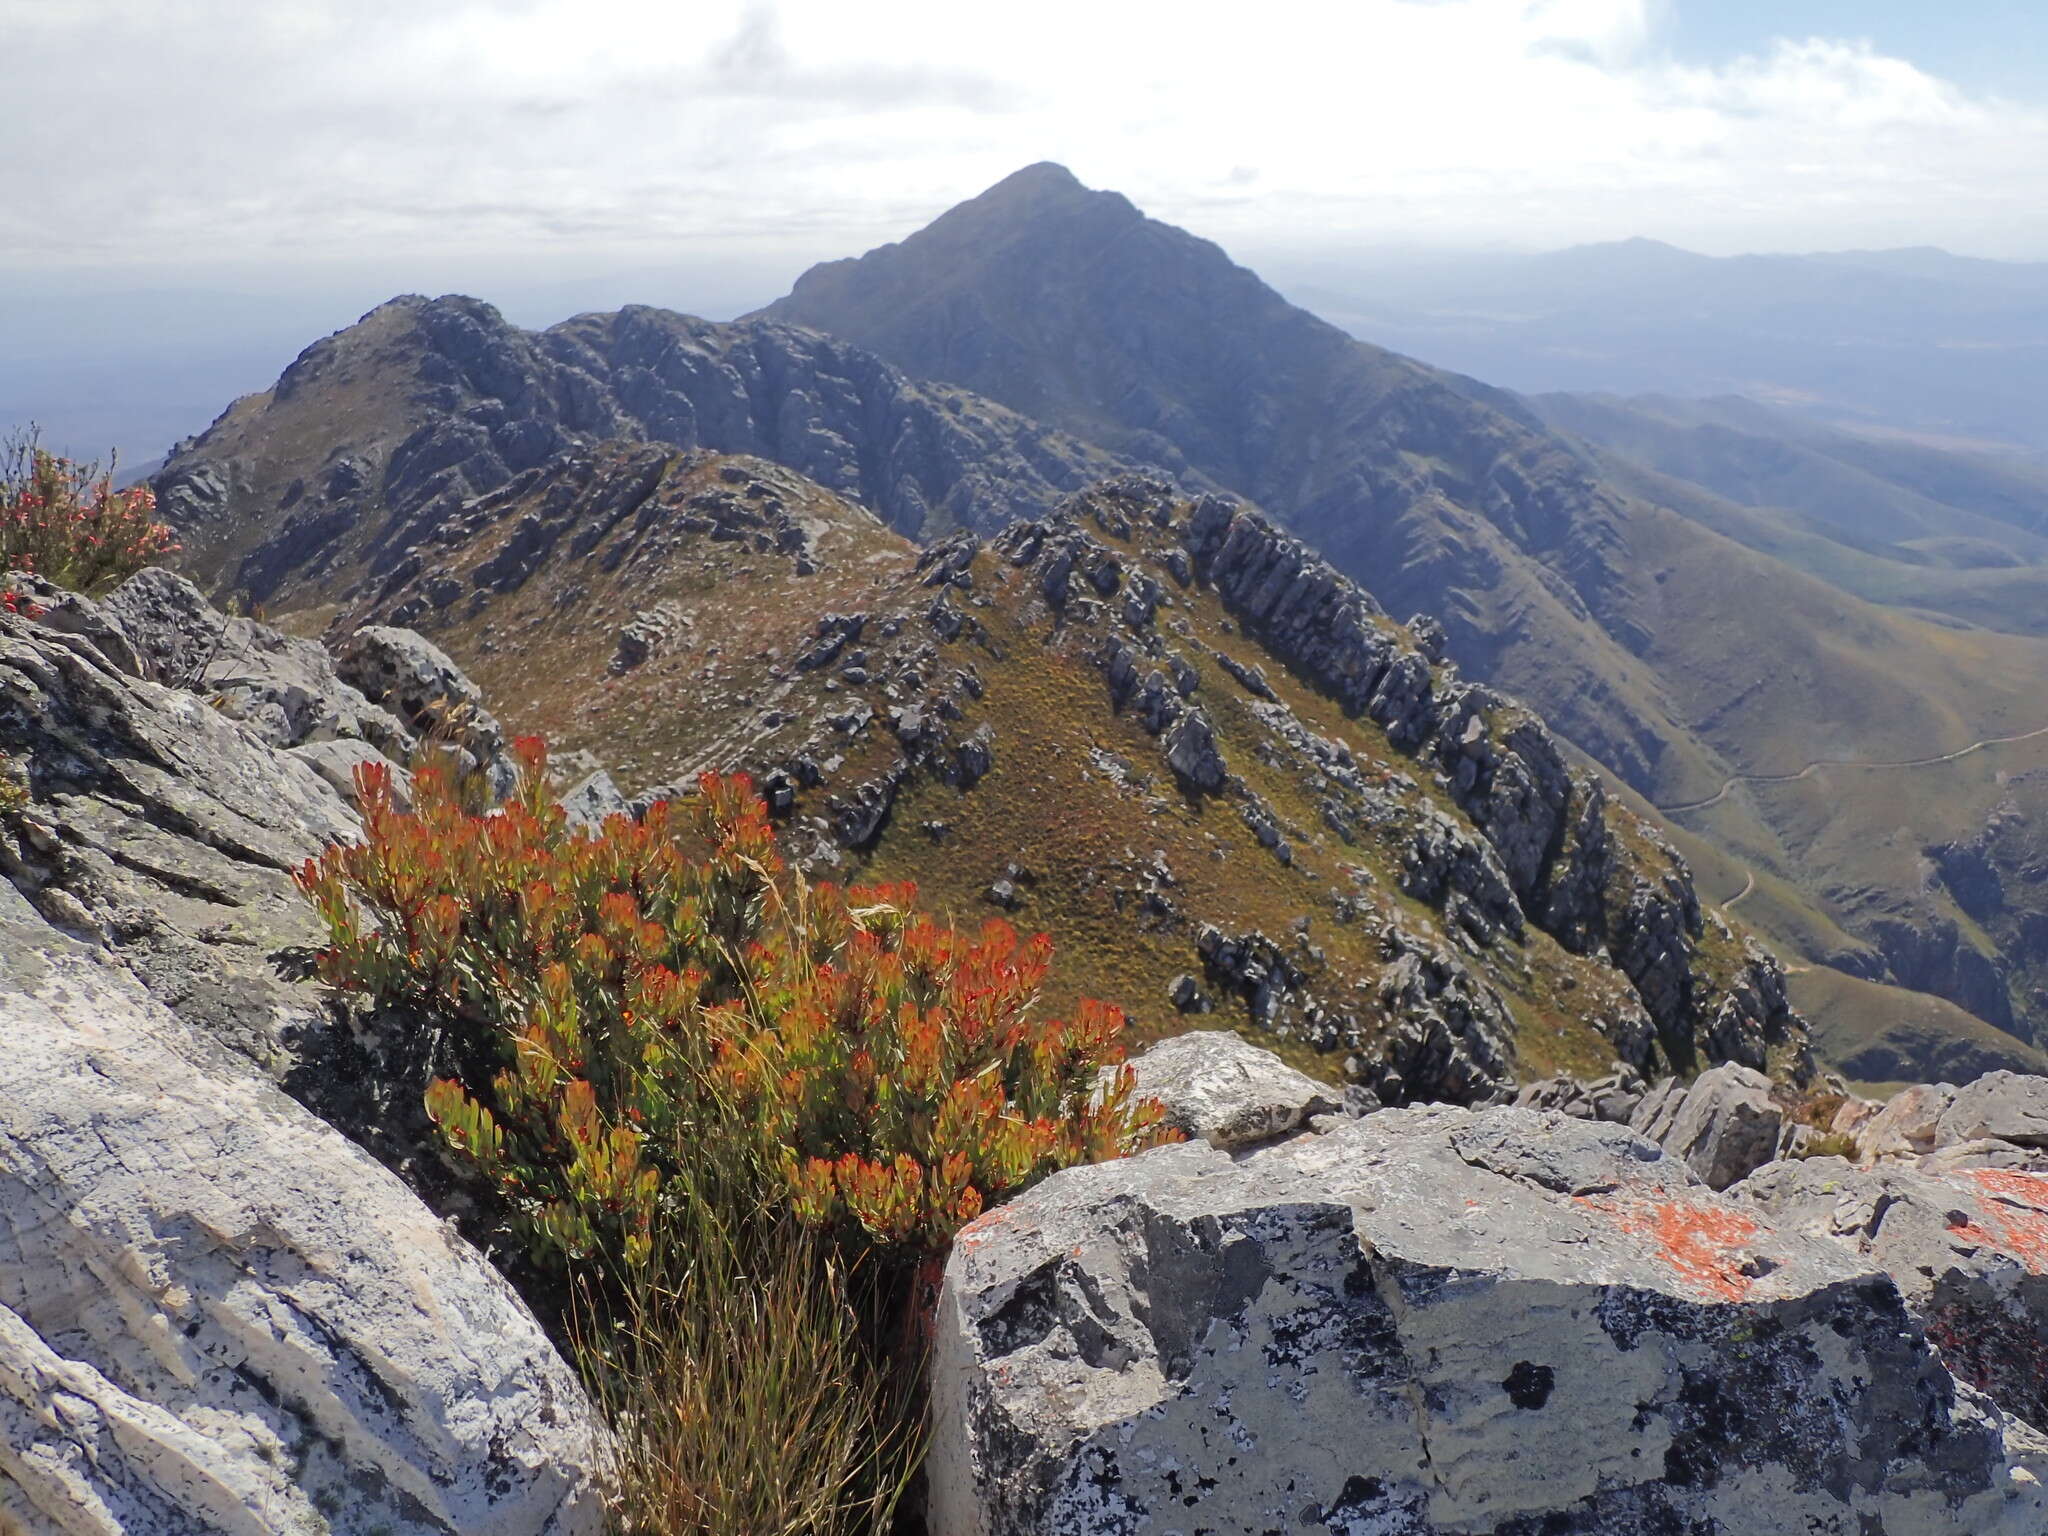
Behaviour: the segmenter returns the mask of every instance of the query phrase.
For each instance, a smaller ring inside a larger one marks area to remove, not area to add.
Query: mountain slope
[[[351,327],[306,349],[271,390],[236,401],[204,435],[179,445],[152,483],[198,574],[272,604],[336,599],[367,576],[381,580],[464,504],[575,443],[625,437],[754,454],[788,464],[827,487],[861,499],[903,530],[931,537],[964,525],[997,526],[1127,462],[954,388],[917,384],[862,350],[770,324],[716,324],[646,307],[579,317],[541,333],[524,332],[475,299],[404,297],[382,306]]]
[[[861,509],[762,461],[640,444],[568,450],[444,524],[431,566],[384,585],[338,620],[417,623],[470,668],[508,724],[544,730],[567,752],[593,752],[639,789],[707,767],[752,767],[812,867],[867,878],[912,878],[961,920],[998,907],[1050,932],[1064,953],[1055,1005],[1088,990],[1131,1007],[1143,1037],[1172,1033],[1180,1013],[1213,1010],[1390,1097],[1487,1098],[1516,1076],[1602,1071],[1617,1056],[1648,1072],[1732,1056],[1796,1072],[1804,1045],[1774,962],[1697,903],[1682,859],[1566,761],[1545,729],[1516,704],[1460,678],[1306,548],[1220,497],[1190,502],[1161,482],[1129,477],[1098,486],[984,544],[963,534],[919,553]]]
[[[899,243],[811,270],[766,315],[818,327],[873,349],[914,374],[952,380],[1114,448],[1199,470],[1275,512],[1395,612],[1432,611],[1448,624],[1451,654],[1475,674],[1527,699],[1556,727],[1654,804],[1682,805],[1709,797],[1734,775],[1784,773],[1829,756],[1909,761],[2048,723],[2041,643],[2028,637],[1965,630],[1871,603],[1736,541],[1751,531],[1732,519],[1724,535],[1653,499],[1657,482],[1619,479],[1594,451],[1553,431],[1522,400],[1357,342],[1282,299],[1209,243],[1147,218],[1117,194],[1087,190],[1057,166],[1035,166],[1012,177]],[[1739,858],[1782,881],[1814,910],[1802,923],[1851,929],[1857,952],[1819,955],[1943,993],[2026,1035],[2048,1017],[2013,971],[2032,963],[2033,945],[1994,939],[1923,873],[1924,849],[1976,835],[2010,771],[2048,763],[2041,744],[1959,768],[1947,793],[1899,801],[1895,785],[1834,774],[1821,797],[1761,790],[1728,797],[1695,824]]]
[[[1952,452],[1834,432],[1742,400],[1682,401],[1668,398],[1547,395],[1531,401],[1550,424],[1601,449],[1608,478],[1760,551],[1876,603],[1938,612],[1995,629],[2038,635],[2048,623],[2048,473],[2019,458]]]

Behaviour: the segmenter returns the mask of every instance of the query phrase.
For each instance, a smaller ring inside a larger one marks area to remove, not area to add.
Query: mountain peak
[[[1085,192],[1090,190],[1065,166],[1053,161],[1040,161],[1017,170],[993,185],[981,195],[985,199],[1022,193],[1051,192]]]
[[[1143,216],[1121,193],[1088,188],[1065,166],[1045,160],[1019,169],[974,197],[954,207],[928,227],[928,232],[987,228],[991,223],[1004,224],[1035,220],[1051,212],[1098,216],[1112,210],[1124,220],[1138,222]]]

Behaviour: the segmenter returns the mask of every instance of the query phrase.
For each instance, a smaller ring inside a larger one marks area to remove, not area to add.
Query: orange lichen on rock
[[[1748,1295],[1753,1282],[1743,1268],[1739,1253],[1763,1231],[1759,1223],[1738,1211],[1684,1200],[1630,1201],[1584,1197],[1579,1202],[1603,1213],[1623,1232],[1651,1243],[1658,1257],[1695,1291],[1718,1300],[1737,1301]]]
[[[1950,1219],[1950,1228],[1970,1241],[2010,1255],[2035,1274],[2048,1274],[2048,1176],[2001,1169],[1976,1169],[1966,1172],[1984,1198],[1984,1213],[1990,1229],[1955,1212]]]

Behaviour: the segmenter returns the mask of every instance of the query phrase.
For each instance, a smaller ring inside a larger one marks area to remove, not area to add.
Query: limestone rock
[[[504,729],[484,707],[480,688],[436,645],[411,630],[373,624],[356,630],[341,642],[335,662],[342,677],[368,697],[396,713],[412,728],[443,735],[463,757],[462,767],[486,773],[495,794],[509,795],[515,781]]]
[[[1858,1153],[1865,1160],[1889,1156],[1921,1154],[1932,1150],[1939,1144],[1940,1122],[1958,1092],[1951,1084],[1915,1084],[1899,1091],[1864,1125],[1858,1135]]]
[[[109,1535],[206,1531],[248,1536],[320,1531],[342,1536],[571,1536],[603,1530],[596,1419],[575,1378],[503,1278],[372,1159],[154,1003],[117,969],[59,941],[28,963],[17,950],[0,1003],[0,1525],[0,1529]],[[0,883],[0,928],[30,921],[12,888]]]
[[[281,1074],[291,1066],[294,1038],[326,1030],[330,1010],[298,959],[324,937],[318,919],[291,884],[290,872],[329,840],[356,837],[356,818],[326,774],[300,752],[280,751],[255,725],[231,718],[196,694],[137,677],[84,638],[0,613],[0,752],[26,768],[31,803],[0,825],[0,889],[19,892],[52,926],[117,958],[179,1016]],[[0,987],[19,958],[0,950]]]
[[[1861,1170],[1836,1157],[1781,1163],[1762,1169],[1730,1192],[1777,1225],[1829,1238],[1891,1274],[1952,1372],[2035,1426],[2048,1425],[2048,1167],[2038,1155],[1980,1142],[1967,1149],[1959,1147],[1930,1158],[1891,1160]]]
[[[293,757],[310,765],[316,773],[353,807],[360,810],[356,778],[359,769],[368,766],[381,766],[390,776],[394,790],[394,801],[402,809],[410,809],[410,773],[363,740],[337,739],[308,742],[288,749]]]
[[[1313,1116],[1340,1113],[1344,1107],[1343,1092],[1296,1071],[1271,1052],[1252,1045],[1231,1030],[1196,1031],[1163,1041],[1130,1060],[1139,1095],[1160,1100],[1166,1108],[1168,1124],[1224,1150],[1251,1145],[1303,1128]]]
[[[1958,1090],[1936,1124],[1937,1141],[1944,1145],[1989,1137],[2025,1147],[2048,1147],[2048,1077],[2032,1076],[2002,1070],[1989,1073]]]
[[[1540,1110],[1555,1110],[1577,1118],[1626,1125],[1650,1091],[1638,1072],[1625,1063],[1616,1062],[1612,1073],[1588,1082],[1561,1075],[1526,1085],[1516,1094],[1516,1107]]]
[[[1701,1074],[1687,1091],[1668,1132],[1659,1138],[1666,1150],[1684,1160],[1711,1188],[1724,1189],[1774,1158],[1784,1119],[1782,1109],[1772,1100],[1770,1080],[1761,1073],[1730,1062]]]
[[[585,778],[563,796],[560,802],[572,825],[592,829],[600,827],[607,817],[615,815],[627,816],[631,814],[630,804],[606,771],[600,769]]]
[[[1197,1142],[1059,1174],[966,1227],[949,1260],[937,1315],[930,1526],[951,1536],[1050,1536],[1176,1530],[1591,1536],[1715,1530],[1754,1536],[2037,1532],[2048,1519],[2048,1442],[1953,1380],[1883,1274],[1840,1246],[1767,1225],[1625,1130],[1517,1110],[1437,1109],[1391,1110],[1234,1156]]]
[[[1635,1108],[1628,1123],[1636,1133],[1660,1145],[1664,1144],[1685,1102],[1689,1086],[1674,1078],[1668,1078],[1660,1081],[1649,1090]]]
[[[137,659],[137,674],[202,695],[220,712],[247,724],[268,743],[282,747],[341,739],[365,741],[387,756],[403,761],[414,743],[406,724],[342,679],[329,653],[318,642],[290,635],[247,618],[219,614],[189,580],[159,567],[140,571],[100,601],[101,613],[122,632]]]

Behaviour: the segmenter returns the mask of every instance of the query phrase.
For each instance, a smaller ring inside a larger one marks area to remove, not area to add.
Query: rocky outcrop
[[[415,742],[405,723],[345,680],[325,647],[241,616],[226,616],[215,610],[191,582],[167,570],[152,567],[136,574],[99,602],[100,613],[127,642],[137,675],[203,696],[220,712],[247,724],[272,746],[289,747],[340,740],[362,741],[388,758],[404,762]],[[62,606],[77,607],[84,601],[73,595]]]
[[[2037,1425],[2048,1424],[2048,1160],[2006,1145],[1979,1142],[1954,1146],[1946,1155],[1888,1161],[1863,1169],[1833,1157],[1778,1163],[1761,1170],[1730,1192],[1774,1224],[1830,1240],[1890,1274],[1953,1374],[1985,1392],[2004,1409]]]
[[[1799,1076],[1811,1069],[1777,961],[1753,942],[1743,945],[1729,985],[1715,989],[1700,972],[1706,925],[1684,861],[1648,826],[1630,826],[1641,855],[1625,852],[1597,779],[1568,767],[1562,747],[1540,722],[1505,697],[1428,658],[1366,592],[1260,515],[1223,496],[1183,499],[1166,483],[1124,476],[1071,499],[1049,517],[1017,523],[994,542],[997,553],[1026,570],[1061,625],[1106,627],[1100,653],[1113,704],[1141,715],[1175,777],[1189,791],[1240,798],[1267,846],[1286,863],[1293,850],[1218,749],[1216,726],[1197,691],[1199,673],[1158,619],[1160,595],[1145,566],[1172,571],[1182,556],[1189,588],[1213,590],[1238,628],[1276,661],[1385,733],[1454,803],[1464,819],[1399,801],[1354,762],[1350,749],[1308,730],[1269,686],[1248,709],[1325,788],[1323,822],[1348,841],[1373,832],[1398,838],[1404,891],[1436,908],[1479,947],[1520,940],[1526,922],[1578,954],[1605,953],[1629,980],[1634,1002],[1605,1008],[1598,1022],[1616,1052],[1635,1070],[1654,1066],[1658,1040],[1692,1042],[1707,1057],[1764,1069],[1776,1050]],[[1461,961],[1402,939],[1407,974],[1380,1001],[1411,1011],[1405,1055],[1414,1063],[1458,1064],[1456,1098],[1483,1098],[1504,1087],[1505,1011],[1481,984],[1465,985]],[[1153,584],[1140,604],[1107,601],[1141,579]],[[1433,1066],[1415,1079],[1446,1091]]]
[[[356,818],[335,787],[298,752],[280,749],[305,721],[338,713],[374,719],[366,700],[330,678],[308,694],[298,691],[316,672],[296,649],[245,629],[252,642],[231,662],[246,720],[213,703],[224,681],[212,663],[186,668],[175,645],[159,653],[146,629],[132,643],[113,616],[160,611],[153,597],[171,594],[167,609],[193,619],[183,590],[146,572],[131,584],[153,595],[148,605],[123,588],[103,608],[72,597],[62,625],[0,613],[0,752],[26,776],[27,804],[0,820],[0,877],[55,929],[117,957],[160,1002],[276,1073],[289,1072],[297,1057],[294,1042],[334,1027],[327,1001],[301,978],[320,924],[291,884],[290,872],[329,839],[355,835]],[[199,655],[212,655],[213,617],[185,628]],[[169,665],[202,691],[164,685],[141,675]],[[306,697],[327,700],[334,709],[285,707]],[[277,658],[281,672],[265,673],[256,663]]]
[[[2001,1070],[1989,1073],[1958,1090],[1942,1112],[1936,1130],[1941,1145],[1989,1138],[2019,1146],[2039,1149],[2048,1148],[2048,1079]]]
[[[489,1265],[368,1155],[272,1086],[276,1082],[394,1164],[412,1168],[431,1033],[346,1013],[307,978],[322,929],[290,874],[328,840],[358,835],[344,786],[353,767],[413,744],[410,728],[343,681],[316,646],[214,611],[181,579],[150,570],[97,603],[6,578],[32,600],[0,615],[0,760],[12,791],[0,808],[0,1527],[7,1530],[415,1533],[596,1531],[594,1416],[539,1327]]]
[[[949,1261],[938,1311],[930,1481],[932,1528],[956,1536],[1201,1529],[1580,1536],[1723,1530],[1765,1535],[1891,1531],[2019,1536],[2048,1522],[2048,1441],[1954,1379],[1884,1273],[1835,1243],[1769,1225],[1624,1129],[1525,1111],[1390,1110],[1234,1156],[1198,1142],[1058,1175],[965,1228]]]
[[[1200,1031],[1173,1037],[1130,1059],[1138,1096],[1158,1100],[1166,1108],[1166,1124],[1224,1151],[1251,1145],[1299,1130],[1315,1117],[1343,1112],[1345,1094],[1289,1067],[1272,1053],[1252,1045],[1233,1031]]]
[[[1524,1085],[1515,1096],[1516,1108],[1562,1112],[1575,1118],[1628,1125],[1650,1090],[1638,1072],[1619,1061],[1607,1076],[1584,1082],[1562,1074]]]
[[[1701,1074],[1675,1102],[1665,1095],[1646,1101],[1631,1125],[1639,1133],[1652,1136],[1672,1155],[1680,1158],[1708,1187],[1723,1190],[1774,1159],[1785,1121],[1783,1110],[1773,1099],[1773,1083],[1760,1072],[1729,1062]]]
[[[576,1379],[504,1280],[385,1169],[258,1077],[245,1061],[176,1020],[117,967],[49,932],[10,885],[0,884],[0,948],[7,960],[0,1002],[0,1486],[0,1528],[112,1535],[202,1531],[258,1536],[317,1530],[344,1536],[567,1536],[604,1529],[597,1420]]]
[[[341,641],[334,662],[344,680],[401,718],[431,742],[454,753],[458,771],[480,773],[498,799],[510,795],[517,782],[517,771],[503,727],[484,706],[479,687],[438,647],[410,629],[371,625],[356,629]]]

